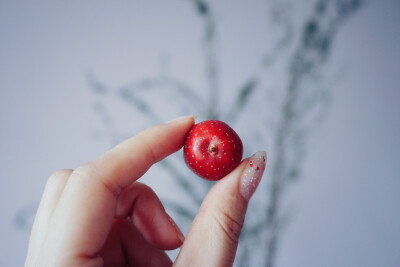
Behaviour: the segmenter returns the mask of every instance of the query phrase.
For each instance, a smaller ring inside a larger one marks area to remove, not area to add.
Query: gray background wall
[[[191,6],[185,1],[52,1],[4,1],[0,2],[0,244],[0,266],[23,266],[29,237],[31,214],[39,200],[47,177],[55,170],[62,168],[74,168],[109,149],[114,140],[116,132],[128,135],[151,125],[139,112],[92,91],[87,81],[93,74],[106,86],[117,87],[158,73],[165,66],[159,62],[170,61],[168,71],[201,88],[205,87],[199,32],[202,27]],[[337,36],[327,69],[334,81],[331,105],[324,121],[308,140],[301,180],[289,188],[285,195],[284,204],[291,212],[290,221],[285,227],[279,245],[276,266],[400,266],[400,178],[400,119],[400,52],[400,2],[394,0],[370,1],[349,20]],[[214,1],[220,32],[220,62],[224,67],[221,85],[225,88],[224,99],[230,100],[230,90],[253,70],[255,61],[259,58],[269,37],[261,26],[267,13],[265,1]],[[113,128],[105,128],[96,111],[96,104],[107,100],[107,106],[114,120]],[[168,188],[168,180],[156,181],[145,176],[145,180],[162,196],[167,196],[174,188]],[[160,99],[154,99],[155,106],[165,111],[163,119],[167,120],[182,114]],[[302,17],[314,1],[292,4],[294,19]],[[266,84],[281,84],[282,76],[267,77]],[[261,255],[254,255],[254,266],[263,259]],[[156,167],[149,175],[156,176],[160,170]]]

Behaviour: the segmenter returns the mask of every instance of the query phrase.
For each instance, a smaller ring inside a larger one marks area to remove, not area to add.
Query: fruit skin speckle
[[[216,120],[206,120],[193,126],[187,135],[184,146],[184,159],[187,166],[195,173],[199,176],[207,180],[218,180],[222,178],[230,172],[241,162],[243,154],[243,145],[241,139],[233,129],[224,122]]]

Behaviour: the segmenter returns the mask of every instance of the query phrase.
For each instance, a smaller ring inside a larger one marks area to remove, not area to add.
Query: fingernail
[[[169,121],[166,123],[172,123],[176,122],[189,118],[193,118],[194,120],[199,116],[197,115],[185,115],[187,116],[182,116]]]
[[[185,239],[185,238],[181,231],[177,225],[171,217],[167,214],[169,221],[174,228],[176,233],[178,237],[181,241],[183,243]]]
[[[240,179],[239,191],[244,198],[245,198],[248,202],[256,190],[258,186],[264,172],[266,164],[267,156],[264,151],[259,151],[250,157]]]

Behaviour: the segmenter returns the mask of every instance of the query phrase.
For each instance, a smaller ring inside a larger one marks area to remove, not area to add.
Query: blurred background
[[[198,121],[214,118],[229,123],[243,139],[246,157],[261,149],[266,150],[269,158],[265,175],[249,207],[234,266],[363,266],[400,266],[400,119],[400,0],[369,1],[355,0],[291,0],[207,1],[203,0],[79,1],[0,1],[0,266],[22,266],[25,258],[32,221],[48,176],[57,169],[74,168],[103,153],[122,140],[149,126],[187,114],[199,114]],[[168,211],[186,233],[203,197],[213,184],[198,178],[185,167],[180,151],[152,168],[141,180],[156,190]],[[177,250],[168,254],[174,259]]]

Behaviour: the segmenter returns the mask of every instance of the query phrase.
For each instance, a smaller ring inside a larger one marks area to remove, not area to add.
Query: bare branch
[[[243,84],[240,88],[235,101],[235,105],[227,112],[226,121],[234,123],[238,118],[239,115],[246,107],[250,98],[251,98],[258,88],[259,83],[263,76],[271,66],[273,66],[276,60],[285,49],[292,43],[293,37],[293,25],[289,17],[287,3],[282,1],[274,3],[271,9],[271,18],[275,24],[283,29],[283,34],[274,45],[271,51],[265,52],[257,66],[255,71]]]
[[[30,231],[32,226],[35,215],[38,207],[38,203],[30,203],[32,204],[27,204],[18,210],[15,216],[14,217],[13,222],[14,226],[18,228],[19,229]]]
[[[241,242],[240,241],[239,246],[241,246],[241,250],[238,250],[239,255],[237,256],[238,260],[238,266],[241,267],[245,267],[249,266],[249,260],[250,256],[249,245],[245,242]]]
[[[169,208],[173,210],[173,211],[187,220],[191,222],[195,218],[196,214],[192,212],[192,209],[190,209],[180,203],[175,203],[177,202],[166,200],[161,201]]]
[[[267,222],[263,219],[261,219],[254,225],[250,226],[246,226],[242,231],[240,239],[241,238],[245,239],[248,238],[252,238],[259,235],[265,227],[266,223]]]
[[[276,134],[276,151],[275,155],[276,159],[272,168],[272,181],[270,199],[266,214],[267,240],[266,266],[271,267],[274,265],[277,246],[278,244],[279,214],[280,204],[290,172],[299,168],[291,166],[288,160],[288,155],[291,150],[289,144],[294,135],[293,130],[299,122],[298,118],[294,119],[296,114],[300,114],[298,108],[298,103],[304,77],[325,62],[330,52],[331,45],[339,26],[349,15],[353,13],[360,7],[361,1],[353,0],[339,0],[335,1],[321,0],[317,4],[313,16],[306,21],[305,25],[299,46],[293,56],[290,66],[290,81],[287,87],[282,112],[282,116]],[[333,12],[327,13],[328,8],[332,8],[332,5],[337,8]],[[301,140],[306,137],[300,137]]]
[[[86,79],[89,85],[89,86],[93,91],[94,92],[98,94],[103,94],[108,93],[109,89],[101,82],[98,81],[97,77],[95,77],[95,75],[91,73],[90,73],[86,75]]]
[[[219,119],[220,115],[219,105],[220,97],[219,74],[219,68],[217,60],[216,43],[217,35],[215,17],[209,3],[203,0],[191,0],[199,16],[204,24],[204,29],[202,42],[203,46],[203,53],[205,61],[205,73],[206,79],[208,83],[208,89],[209,93],[208,98],[207,112],[206,117],[211,119]]]
[[[251,78],[253,79],[249,79],[239,92],[238,96],[237,96],[235,104],[232,107],[225,118],[225,121],[230,122],[234,122],[238,117],[238,116],[246,106],[251,96],[255,90],[258,84],[258,79],[256,78]]]
[[[169,159],[164,160],[159,163],[170,173],[172,177],[177,183],[184,191],[194,202],[196,205],[200,206],[202,202],[202,198],[199,196],[197,191],[189,181],[188,183],[188,179],[180,173],[176,167],[167,160]]]
[[[147,101],[142,99],[138,96],[135,93],[131,88],[121,88],[119,91],[119,96],[124,100],[134,107],[138,109],[141,113],[147,116],[153,123],[158,124],[162,123],[163,121],[162,119],[157,116],[153,109],[151,105],[149,105]]]
[[[118,143],[122,141],[124,136],[116,129],[114,121],[112,117],[107,110],[104,104],[100,102],[95,102],[93,105],[93,109],[98,117],[99,117],[104,127],[103,131],[105,136],[110,140],[111,146],[117,145]],[[125,135],[128,136],[130,135]]]
[[[160,76],[158,77],[145,78],[137,82],[132,83],[127,85],[120,89],[122,91],[129,91],[130,94],[142,91],[151,92],[149,91],[159,90],[162,88],[167,87],[175,91],[179,96],[184,96],[185,100],[189,102],[191,106],[195,107],[195,109],[199,111],[204,110],[206,105],[202,97],[196,93],[196,92],[191,86],[186,83],[175,78],[170,76]]]

